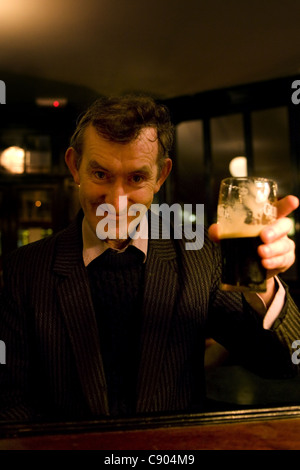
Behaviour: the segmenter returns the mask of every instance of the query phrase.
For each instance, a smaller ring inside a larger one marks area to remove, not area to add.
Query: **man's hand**
[[[275,291],[273,279],[277,274],[284,272],[291,267],[295,260],[295,243],[288,236],[291,226],[291,221],[287,216],[299,206],[299,201],[297,197],[290,195],[276,202],[277,210],[277,220],[273,223],[267,226],[261,231],[260,235],[262,243],[258,248],[258,252],[261,257],[263,266],[266,268],[268,281],[267,286],[267,293],[261,294],[267,306],[272,301]],[[218,228],[218,224],[212,224],[209,228],[209,236],[214,242],[219,242]]]
[[[291,267],[295,260],[295,242],[289,238],[288,234],[291,228],[291,220],[286,216],[299,207],[299,200],[294,196],[286,196],[286,197],[277,202],[278,219],[272,224],[263,229],[260,235],[262,240],[263,244],[258,247],[258,252],[262,259],[262,264],[267,270],[267,277],[270,278],[282,272],[284,272]]]
[[[270,278],[280,273],[285,271],[291,267],[295,260],[295,243],[287,236],[291,228],[291,221],[287,216],[299,206],[299,201],[297,197],[289,195],[285,197],[276,203],[278,213],[277,220],[263,229],[260,234],[263,243],[258,247],[258,252],[262,259],[262,264],[267,270],[267,277]],[[209,235],[212,240],[216,242],[219,242],[218,229],[218,224],[212,224],[209,228]]]

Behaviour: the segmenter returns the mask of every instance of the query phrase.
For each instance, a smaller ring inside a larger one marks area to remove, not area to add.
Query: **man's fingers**
[[[283,217],[278,219],[273,223],[269,225],[268,225],[261,231],[260,236],[264,244],[265,243],[271,243],[276,240],[285,236],[289,233],[292,227],[292,222],[289,218],[285,217]]]
[[[270,258],[278,255],[279,254],[284,254],[290,252],[294,252],[295,245],[294,241],[288,238],[289,237],[284,237],[284,238],[276,241],[272,243],[265,245],[261,245],[258,247],[258,251],[259,255],[263,258]]]
[[[280,255],[275,257],[269,258],[263,258],[261,262],[265,269],[267,269],[268,273],[268,277],[270,277],[278,274],[279,273],[287,271],[294,263],[295,261],[295,257],[294,252],[289,251],[289,252]]]
[[[296,196],[290,195],[289,195],[285,197],[276,202],[275,204],[277,208],[277,216],[278,218],[285,217],[298,208],[299,204],[299,200]]]

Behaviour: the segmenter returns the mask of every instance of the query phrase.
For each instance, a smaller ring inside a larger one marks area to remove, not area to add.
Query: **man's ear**
[[[166,158],[164,161],[163,166],[160,172],[160,175],[156,183],[154,192],[157,193],[169,175],[171,171],[172,167],[172,161],[170,158]]]
[[[73,177],[75,183],[78,185],[80,184],[80,180],[79,173],[77,166],[77,154],[74,148],[73,147],[69,147],[66,152],[65,155],[65,161]]]

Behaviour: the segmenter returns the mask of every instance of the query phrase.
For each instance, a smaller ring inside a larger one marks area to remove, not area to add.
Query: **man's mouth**
[[[121,213],[113,213],[106,211],[102,217],[100,218],[106,218],[110,220],[117,220],[126,219],[127,217],[127,212]]]

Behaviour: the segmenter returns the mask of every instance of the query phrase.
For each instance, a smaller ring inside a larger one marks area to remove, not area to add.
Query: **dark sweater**
[[[93,301],[98,325],[100,343],[107,383],[110,411],[111,415],[131,414],[134,410],[136,398],[135,390],[138,359],[138,340],[140,328],[143,285],[143,262],[144,254],[134,247],[130,245],[124,252],[120,253],[111,249],[106,250],[103,254],[91,262],[87,267],[88,271]]]

